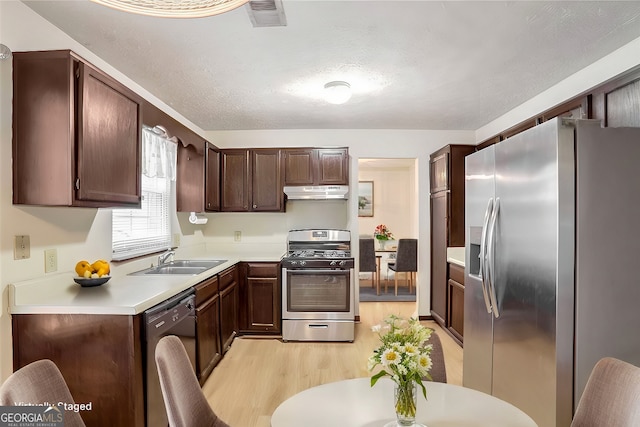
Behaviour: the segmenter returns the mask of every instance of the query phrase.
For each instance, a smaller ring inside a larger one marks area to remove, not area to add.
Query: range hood
[[[348,199],[348,193],[349,187],[345,185],[325,185],[321,186],[284,186],[284,192],[287,196],[288,200],[344,200]]]

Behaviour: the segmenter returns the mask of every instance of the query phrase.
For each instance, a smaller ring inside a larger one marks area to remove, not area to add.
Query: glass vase
[[[396,383],[394,391],[395,410],[397,417],[397,425],[403,427],[410,427],[415,425],[415,421],[417,404],[417,387],[415,381],[405,381],[407,382]]]
[[[386,243],[386,240],[381,239],[377,239],[379,248],[380,251],[384,251]]]

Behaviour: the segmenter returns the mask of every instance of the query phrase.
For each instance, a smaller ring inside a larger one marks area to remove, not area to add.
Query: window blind
[[[154,174],[153,178],[143,174],[141,178],[142,198],[140,209],[113,209],[112,214],[112,260],[123,260],[171,248],[171,223],[169,213],[171,190],[171,177],[166,174]],[[143,146],[143,151],[152,146],[157,153],[159,143],[165,152],[175,148],[175,143],[167,143],[167,139],[157,135],[147,129],[143,129],[143,136],[146,142]],[[161,160],[166,163],[166,158]],[[169,150],[164,150],[165,146]]]

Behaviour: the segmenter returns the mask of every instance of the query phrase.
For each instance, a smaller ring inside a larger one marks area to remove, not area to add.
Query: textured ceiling
[[[283,1],[287,23],[285,27],[253,28],[244,6],[219,16],[196,19],[163,19],[123,13],[84,0],[25,2],[28,6],[169,105],[204,130],[291,129],[349,128],[354,129],[446,129],[475,130],[577,71],[640,36],[640,2],[636,1],[494,1]],[[354,94],[347,104],[335,106],[321,100],[323,84],[334,79],[350,81]]]

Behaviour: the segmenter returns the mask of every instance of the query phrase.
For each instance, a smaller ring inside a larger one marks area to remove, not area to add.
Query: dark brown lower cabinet
[[[196,298],[196,347],[197,355],[196,359],[197,371],[197,377],[202,385],[211,373],[222,357],[220,333],[220,299],[218,291],[218,277],[216,276],[195,286]]]
[[[463,342],[464,329],[464,268],[459,265],[448,263],[449,277],[448,283],[449,299],[448,322],[448,330],[460,344]]]
[[[280,263],[276,262],[242,262],[243,277],[240,295],[241,299],[240,324],[241,332],[247,334],[281,334],[280,271]]]
[[[141,330],[141,315],[131,316],[121,315],[55,314],[25,314],[12,316],[13,340],[13,364],[14,371],[40,359],[50,359],[58,366],[70,390],[75,402],[79,404],[91,404],[91,409],[80,413],[87,426],[120,426],[143,427],[145,423],[143,357]]]
[[[218,274],[220,292],[219,296],[220,300],[220,333],[222,354],[226,353],[229,349],[233,341],[239,330],[239,297],[238,270],[237,266],[233,266]]]

